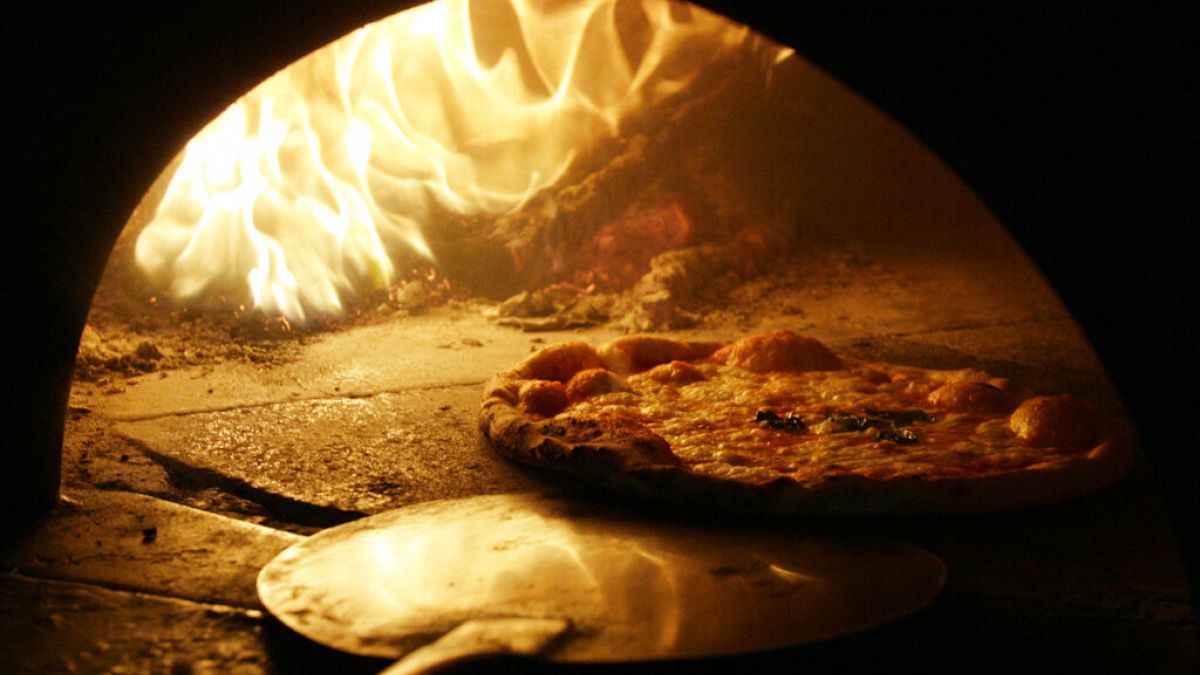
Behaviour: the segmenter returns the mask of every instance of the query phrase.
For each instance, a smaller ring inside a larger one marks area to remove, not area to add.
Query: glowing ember
[[[491,1],[447,0],[420,6],[361,29],[309,55],[268,80],[226,110],[189,143],[153,218],[136,241],[136,262],[173,300],[197,303],[221,293],[244,299],[263,311],[302,321],[307,313],[339,312],[342,298],[364,284],[385,285],[392,279],[399,254],[433,259],[422,233],[440,213],[499,214],[518,209],[531,195],[560,179],[578,152],[599,140],[619,135],[624,115],[685,89],[708,64],[747,42],[749,30],[691,6],[659,0]]]
[[[604,223],[574,254],[567,265],[575,271],[575,282],[584,285],[594,284],[605,289],[628,287],[648,271],[651,259],[662,252],[682,247],[691,240],[693,225],[690,218],[677,201],[670,200],[650,208],[629,209],[624,218]]]

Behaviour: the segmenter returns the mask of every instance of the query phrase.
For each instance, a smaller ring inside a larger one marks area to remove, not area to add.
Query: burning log
[[[639,111],[624,124],[627,132],[590,150],[556,186],[539,192],[520,209],[499,217],[458,217],[445,213],[426,240],[443,270],[489,296],[502,297],[560,282],[595,284],[602,290],[626,290],[651,270],[651,259],[666,251],[746,238],[743,224],[723,217],[723,204],[713,203],[714,183],[740,180],[722,163],[722,154],[741,111],[760,105],[774,54],[762,46],[730,54],[681,92],[660,105]],[[776,224],[761,223],[761,231],[750,238],[781,240],[785,235]]]

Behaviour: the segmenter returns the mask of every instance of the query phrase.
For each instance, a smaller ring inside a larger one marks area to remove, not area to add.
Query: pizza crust
[[[762,471],[700,471],[674,451],[669,441],[617,405],[612,414],[582,411],[575,400],[557,410],[539,409],[521,394],[531,381],[551,383],[567,390],[573,376],[596,368],[627,375],[641,373],[650,378],[680,378],[673,384],[686,386],[694,370],[718,368],[745,340],[729,345],[676,341],[655,336],[628,336],[594,349],[581,341],[547,347],[509,371],[497,375],[486,387],[479,420],[481,431],[499,453],[515,461],[564,473],[582,482],[651,501],[669,503],[686,509],[781,517],[904,516],[979,513],[1038,506],[1076,498],[1109,485],[1123,476],[1132,458],[1131,445],[1106,439],[1070,452],[1046,451],[1044,457],[1010,470],[991,469],[972,475],[891,474],[881,478],[833,470],[806,475],[802,472],[770,475]],[[870,381],[873,371],[894,379],[908,378],[934,392],[949,383],[983,383],[989,390],[972,385],[959,387],[963,405],[990,409],[1012,398],[1005,382],[976,371],[931,371],[887,364],[865,364],[835,356],[837,368],[857,368],[855,375]],[[785,354],[776,366],[804,368],[815,363],[823,369],[836,365],[822,354],[817,360]],[[741,355],[759,370],[775,356]],[[807,337],[795,343],[818,354],[825,347]],[[781,340],[760,340],[776,349]],[[594,373],[587,376],[592,381],[604,379]],[[1033,406],[1044,412],[1046,403]]]

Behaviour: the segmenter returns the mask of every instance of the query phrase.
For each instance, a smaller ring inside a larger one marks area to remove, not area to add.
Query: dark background
[[[1196,438],[1193,275],[1195,246],[1188,236],[1196,221],[1198,98],[1197,14],[1187,3],[1041,2],[739,2],[719,0],[706,3],[787,43],[899,120],[960,174],[1025,247],[1077,317],[1112,375],[1138,427],[1176,518],[1194,579],[1200,562],[1199,530],[1200,452]],[[3,8],[3,92],[8,120],[1,130],[5,187],[2,298],[7,346],[3,355],[9,454],[54,440],[35,429],[61,419],[54,387],[38,385],[70,363],[91,294],[112,241],[146,187],[182,144],[229,102],[286,63],[361,24],[393,12],[398,3],[240,0],[166,2],[8,4]],[[22,490],[21,461],[3,466],[5,494]]]

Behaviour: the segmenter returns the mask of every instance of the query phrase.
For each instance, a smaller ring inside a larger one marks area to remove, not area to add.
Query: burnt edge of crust
[[[565,415],[542,419],[532,419],[517,408],[512,382],[499,377],[490,384],[479,417],[479,425],[483,434],[500,454],[520,462],[545,467],[562,469],[581,476],[594,471],[629,471],[649,467],[680,468],[682,464],[663,439],[647,429],[642,432],[632,427],[605,426],[594,420]]]

